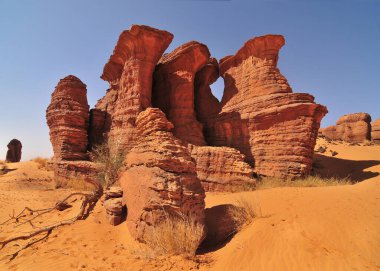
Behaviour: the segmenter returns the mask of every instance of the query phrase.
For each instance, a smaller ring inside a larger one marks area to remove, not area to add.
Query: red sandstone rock
[[[174,137],[170,131],[174,127],[166,118],[163,112],[155,108],[149,108],[139,114],[136,120],[137,130],[139,135],[137,143],[128,153],[125,160],[126,170],[121,174],[120,182],[124,192],[123,195],[128,209],[127,224],[132,236],[142,242],[151,232],[152,228],[168,216],[180,213],[193,218],[199,223],[204,224],[204,202],[205,194],[200,182],[196,176],[195,167],[188,150],[179,140]]]
[[[95,179],[97,175],[97,168],[95,163],[87,161],[62,161],[54,160],[52,163],[52,167],[54,170],[55,188],[67,188],[75,186],[80,187],[87,186],[87,184],[83,181],[88,178],[91,179]],[[93,189],[93,187],[89,187],[87,188]]]
[[[245,158],[238,150],[232,148],[224,147],[192,146],[191,151],[191,155],[196,164],[197,177],[201,181],[202,185],[206,191],[219,192],[230,192],[242,190],[246,190],[255,186],[256,181],[253,177],[253,171],[251,167],[248,163],[244,162]]]
[[[118,225],[122,222],[123,216],[123,201],[121,197],[117,198],[112,198],[108,199],[104,202],[104,206],[106,210],[107,218],[108,222],[112,225],[114,226]]]
[[[194,85],[195,75],[207,62],[210,56],[207,46],[197,42],[193,41],[179,47],[172,52],[163,56],[156,68],[154,75],[154,81],[152,105],[161,109],[166,114],[168,118],[174,125],[173,134],[185,143],[190,143],[196,145],[206,145],[202,131],[202,125],[197,121],[194,106]]]
[[[250,40],[233,56],[229,56],[222,59],[219,64],[220,72],[225,82],[225,89],[222,101],[222,109],[216,118],[211,122],[205,124],[209,135],[209,143],[219,146],[228,146],[236,148],[246,155],[248,160],[255,164],[254,171],[261,175],[285,177],[294,177],[306,175],[310,172],[311,168],[313,152],[321,119],[328,112],[325,107],[314,103],[314,99],[311,95],[305,94],[293,93],[288,83],[277,67],[279,49],[286,43],[281,35],[267,35]]]
[[[8,149],[6,156],[6,161],[9,162],[19,162],[21,159],[22,149],[22,145],[20,141],[16,139],[12,139],[7,145]]]
[[[372,126],[371,135],[372,141],[377,144],[380,144],[380,118],[372,122]]]
[[[89,150],[91,150],[93,146],[95,146],[103,143],[105,139],[106,123],[107,114],[103,111],[98,109],[91,109],[90,112],[90,117],[89,124],[90,122],[88,133],[89,146]]]
[[[87,133],[89,122],[89,108],[86,93],[87,95],[86,85],[80,81],[77,77],[71,75],[60,80],[52,95],[51,102],[47,109],[46,113],[47,123],[50,129],[50,138],[53,148],[55,160],[87,160],[87,150],[88,140]]]
[[[120,36],[114,51],[105,67],[101,78],[110,83],[110,88],[107,92],[106,96],[97,103],[96,108],[107,113],[105,125],[105,132],[108,132],[108,138],[112,141],[119,141],[124,149],[128,149],[133,146],[133,142],[136,138],[135,127],[135,119],[139,113],[151,105],[152,81],[152,75],[158,61],[163,53],[169,45],[173,38],[171,33],[146,26],[133,25],[130,30],[123,31]]]
[[[365,113],[355,113],[353,114],[348,114],[343,116],[338,119],[335,126],[330,126],[326,128],[320,130],[320,134],[331,140],[342,140],[351,143],[360,143],[371,139],[371,118],[369,114]]]

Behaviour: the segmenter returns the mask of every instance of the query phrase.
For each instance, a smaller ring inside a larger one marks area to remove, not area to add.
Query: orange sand
[[[321,167],[320,172],[325,175],[349,176],[360,183],[347,186],[304,188],[278,188],[231,194],[207,194],[206,201],[207,207],[233,202],[244,197],[260,206],[263,215],[236,235],[230,242],[218,250],[201,255],[194,261],[184,260],[179,257],[169,257],[152,260],[137,257],[134,251],[135,243],[131,238],[124,224],[114,227],[107,224],[103,208],[100,203],[86,220],[56,230],[46,239],[23,250],[13,260],[9,261],[9,255],[18,249],[17,243],[26,245],[26,242],[16,242],[0,250],[0,270],[34,271],[71,270],[256,270],[380,270],[380,146],[351,146],[341,143],[331,144],[319,139],[318,144],[326,145],[328,149],[324,155],[316,155]],[[36,208],[52,205],[59,199],[70,193],[70,190],[52,190],[48,172],[37,169],[33,162],[26,162],[12,165],[18,169],[0,177],[0,223],[14,210],[19,212],[25,205]],[[73,207],[41,221],[42,226],[49,222],[66,217],[70,217],[78,207],[74,201]],[[30,226],[26,225],[18,229],[0,228],[0,240],[18,234],[23,230],[31,230]],[[336,150],[339,154],[333,158],[330,154],[329,149]],[[36,183],[27,179],[39,179]]]

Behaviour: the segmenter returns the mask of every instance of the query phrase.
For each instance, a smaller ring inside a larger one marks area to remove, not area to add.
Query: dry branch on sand
[[[11,255],[11,260],[15,258],[20,251],[28,247],[32,244],[42,240],[50,234],[52,230],[64,225],[68,225],[72,224],[76,221],[85,219],[93,208],[103,193],[103,187],[97,182],[88,178],[85,181],[94,186],[94,191],[89,193],[76,192],[72,193],[62,200],[57,202],[53,207],[49,208],[34,210],[26,206],[18,215],[13,214],[9,219],[0,224],[0,226],[6,225],[14,223],[16,227],[26,224],[30,224],[35,230],[26,234],[10,238],[0,242],[0,249],[2,249],[9,243],[20,240],[27,240],[44,233],[46,234],[45,236],[28,244],[21,249]],[[71,206],[68,203],[70,199],[80,196],[82,201],[79,211],[73,217],[42,227],[35,227],[32,222],[37,218],[45,214],[47,214],[55,210],[61,211]],[[20,220],[28,215],[32,215],[32,218],[22,221]]]

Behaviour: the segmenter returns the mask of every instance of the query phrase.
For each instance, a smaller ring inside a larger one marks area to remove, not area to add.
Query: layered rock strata
[[[200,224],[204,223],[205,192],[197,178],[195,165],[187,148],[181,144],[180,140],[176,139],[171,132],[173,124],[168,121],[164,113],[156,108],[149,108],[138,115],[136,121],[138,137],[137,143],[127,154],[125,161],[126,170],[121,174],[120,181],[124,193],[123,195],[128,209],[127,224],[132,236],[141,241],[145,240],[151,236],[153,227],[157,225],[169,216],[180,214],[190,217]]]
[[[17,139],[13,139],[8,143],[7,147],[8,149],[6,155],[6,161],[9,162],[18,162],[21,160],[22,150],[22,146],[21,142]]]
[[[124,207],[125,205],[122,196],[123,196],[123,192],[122,188],[118,187],[110,187],[109,189],[104,192],[104,202],[103,204],[105,208],[106,212],[107,220],[111,225],[115,226],[120,224],[123,220],[125,213]]]
[[[105,96],[97,103],[96,108],[106,113],[104,129],[108,136],[108,140],[120,142],[121,147],[125,149],[131,148],[137,136],[135,132],[135,119],[139,113],[151,105],[152,83],[152,77],[157,63],[164,52],[174,37],[171,33],[146,26],[132,25],[131,29],[122,32],[117,43],[113,53],[104,68],[101,78],[109,82],[110,87]]]
[[[281,35],[267,35],[249,40],[235,55],[223,58],[219,64],[220,73],[225,83],[225,88],[221,104],[221,109],[216,117],[212,116],[205,121],[209,144],[220,146],[229,146],[240,150],[254,166],[257,173],[261,175],[284,177],[296,177],[303,176],[309,173],[311,169],[313,151],[321,119],[327,112],[326,107],[314,103],[314,97],[308,94],[298,93],[293,93],[286,79],[280,72],[277,66],[279,49],[286,43]]]
[[[179,47],[172,52],[163,56],[157,66],[154,75],[154,84],[152,105],[161,109],[166,114],[168,118],[174,125],[173,134],[180,139],[186,144],[188,143],[196,145],[206,145],[203,134],[202,125],[198,122],[194,108],[194,85],[195,75],[207,62],[211,55],[206,45],[193,41]]]
[[[241,154],[238,150],[231,148],[225,147],[191,146],[191,155],[195,162],[196,166],[197,177],[201,181],[202,185],[206,191],[221,192],[230,192],[253,189],[255,187],[256,181],[253,177],[254,173],[252,168],[249,164],[245,162],[245,156]]]
[[[70,75],[62,79],[61,79],[51,96],[51,102],[48,107],[46,113],[47,123],[50,130],[50,138],[53,148],[55,160],[86,160],[88,157],[87,153],[88,139],[87,132],[89,124],[89,106],[87,100],[87,93],[86,86],[81,80],[74,76]]]
[[[371,140],[371,116],[366,113],[355,113],[345,115],[339,118],[335,126],[330,126],[320,130],[320,135],[321,135],[331,140],[340,140],[351,143],[361,143],[367,140]]]
[[[371,133],[371,138],[374,143],[379,144],[380,144],[380,118],[372,122]]]

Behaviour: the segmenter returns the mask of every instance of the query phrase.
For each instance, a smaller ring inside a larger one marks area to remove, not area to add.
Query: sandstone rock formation
[[[13,139],[7,144],[8,150],[6,154],[6,161],[9,162],[18,162],[21,160],[22,150],[22,146],[21,142],[17,139]]]
[[[86,178],[95,179],[97,174],[97,169],[96,165],[92,162],[88,161],[72,161],[56,160],[52,160],[52,167],[54,171],[54,179],[56,188],[63,188],[76,186],[76,187],[84,185],[87,186],[84,181]],[[92,189],[94,187],[87,187]]]
[[[120,196],[116,198],[111,198],[107,200],[104,202],[104,206],[106,210],[107,219],[110,224],[114,226],[118,225],[122,222],[123,218],[123,200]]]
[[[89,107],[86,94],[87,94],[86,85],[81,80],[74,76],[70,75],[60,80],[52,95],[50,104],[47,109],[46,114],[47,121],[50,131],[50,138],[53,148],[55,160],[87,160],[87,152],[88,138],[87,133],[89,122]]]
[[[152,83],[152,75],[158,61],[174,37],[171,33],[146,26],[132,25],[131,29],[122,32],[117,43],[113,53],[104,68],[101,78],[109,82],[110,87],[105,96],[97,103],[96,108],[106,113],[104,122],[105,132],[108,132],[108,139],[111,141],[118,141],[123,148],[128,149],[133,146],[133,142],[136,138],[135,127],[135,119],[139,113],[151,105]]]
[[[173,124],[168,121],[164,113],[156,108],[149,108],[138,115],[136,121],[138,137],[137,143],[128,153],[125,160],[126,171],[121,174],[120,182],[124,192],[124,198],[128,208],[127,225],[132,235],[137,239],[142,241],[150,235],[152,228],[168,216],[180,213],[191,217],[199,223],[204,224],[204,204],[205,192],[196,176],[196,168],[187,148],[181,144],[180,140],[176,139],[170,131],[173,129]]]
[[[202,130],[202,125],[196,120],[196,113],[194,109],[194,85],[195,75],[207,62],[210,56],[210,53],[206,45],[193,41],[179,47],[172,52],[163,56],[157,66],[154,75],[154,83],[152,105],[161,109],[166,114],[168,118],[174,125],[173,134],[185,143],[190,143],[196,145],[206,145]]]
[[[366,140],[371,140],[371,118],[369,114],[365,113],[354,113],[345,115],[339,118],[335,126],[330,126],[320,130],[320,134],[325,137],[331,140],[342,140],[351,143],[360,143]]]
[[[253,170],[251,166],[243,160],[246,158],[237,150],[232,148],[224,147],[192,146],[191,151],[191,155],[195,162],[196,166],[197,177],[201,181],[202,185],[206,191],[216,191],[220,192],[235,191],[251,189],[255,186],[256,181],[253,177]]]
[[[379,144],[380,144],[380,118],[372,122],[371,138],[374,143]]]
[[[254,171],[261,175],[285,177],[294,177],[306,175],[310,172],[311,168],[313,152],[321,119],[328,112],[325,107],[314,103],[314,97],[308,94],[298,93],[293,93],[287,81],[277,68],[279,50],[286,43],[281,35],[267,35],[249,40],[234,56],[228,56],[222,59],[219,64],[220,73],[225,83],[225,88],[221,104],[221,109],[216,117],[211,115],[208,119],[204,120],[205,129],[208,143],[212,145],[233,147],[241,151],[254,166]],[[203,113],[198,111],[198,115]]]

